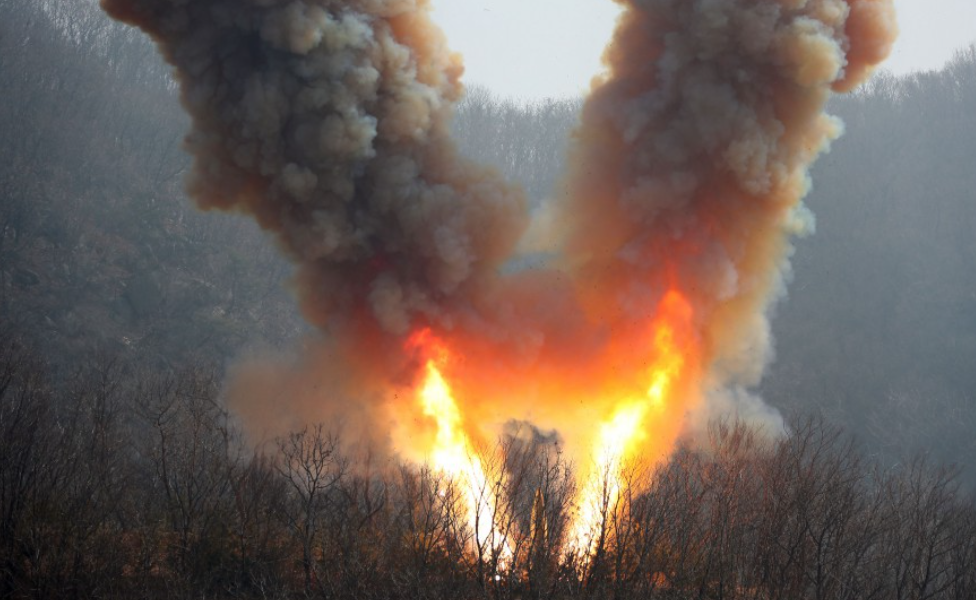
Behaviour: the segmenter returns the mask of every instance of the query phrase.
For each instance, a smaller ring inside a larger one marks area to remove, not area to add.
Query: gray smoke
[[[167,60],[175,66],[184,104],[194,123],[186,143],[195,160],[188,190],[201,207],[240,210],[254,215],[299,266],[298,288],[306,316],[320,327],[352,319],[367,327],[374,321],[385,331],[402,335],[418,321],[443,322],[466,305],[466,297],[494,277],[500,263],[509,256],[524,227],[524,195],[491,170],[459,158],[447,129],[453,104],[460,94],[460,64],[429,19],[425,0],[102,0],[103,8],[116,18],[137,25],[153,36]]]

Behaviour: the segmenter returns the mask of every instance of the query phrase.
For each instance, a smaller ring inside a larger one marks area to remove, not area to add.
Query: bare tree
[[[30,586],[28,567],[36,552],[27,533],[32,517],[36,512],[44,472],[50,461],[49,451],[54,440],[50,437],[51,399],[40,360],[17,340],[8,337],[0,341],[0,596],[9,597]]]
[[[149,433],[141,447],[142,457],[151,469],[151,478],[148,482],[161,497],[160,509],[167,525],[168,555],[163,557],[176,572],[178,585],[209,585],[218,571],[210,561],[203,560],[204,556],[222,552],[217,546],[224,543],[221,533],[225,527],[231,504],[231,482],[239,459],[233,450],[234,433],[228,424],[226,411],[217,403],[216,373],[209,369],[195,367],[173,374],[150,377],[137,390],[134,398],[136,410]]]
[[[301,549],[301,562],[305,593],[311,593],[319,584],[316,558],[321,524],[332,500],[329,495],[347,473],[348,461],[341,455],[338,435],[325,429],[323,425],[319,424],[288,435],[277,440],[278,458],[275,467],[289,487],[290,497],[283,512],[289,526],[296,537]]]

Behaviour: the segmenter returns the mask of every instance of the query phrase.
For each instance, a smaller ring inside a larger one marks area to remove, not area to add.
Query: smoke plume
[[[610,71],[595,87],[587,102],[572,159],[564,215],[567,236],[564,250],[587,305],[605,322],[627,322],[671,285],[683,290],[693,304],[701,340],[701,362],[709,368],[710,389],[728,401],[730,388],[756,385],[772,352],[766,308],[783,291],[792,237],[812,228],[811,215],[800,202],[810,189],[809,166],[842,131],[841,123],[823,112],[830,93],[855,88],[889,52],[896,32],[893,6],[888,0],[629,0],[605,59]]]
[[[439,320],[466,295],[495,277],[499,264],[509,256],[524,227],[523,194],[492,171],[459,158],[447,129],[452,105],[460,94],[460,59],[449,52],[439,31],[430,23],[426,0],[293,1],[257,0],[103,0],[103,7],[114,17],[139,26],[154,37],[166,59],[175,66],[183,102],[194,123],[185,144],[195,160],[188,188],[201,208],[237,209],[252,214],[299,266],[300,294],[307,318],[322,326],[365,313],[386,331],[404,334],[417,319]]]
[[[637,406],[644,453],[665,456],[693,413],[708,415],[709,406],[764,414],[762,404],[749,394],[772,355],[766,310],[784,287],[792,236],[811,228],[810,216],[800,202],[810,188],[808,167],[841,131],[841,124],[823,112],[830,94],[855,88],[890,51],[896,28],[891,0],[616,0],[624,9],[605,57],[606,73],[593,83],[571,151],[567,176],[549,212],[554,265],[533,271],[502,274],[528,224],[523,194],[493,171],[459,157],[447,131],[463,68],[429,18],[428,0],[101,0],[107,12],[150,33],[175,70],[193,126],[186,143],[195,160],[188,190],[200,206],[251,213],[298,265],[297,288],[305,315],[327,334],[301,364],[269,373],[245,367],[232,389],[241,409],[266,422],[268,413],[293,411],[305,418],[343,411],[404,454],[420,453],[433,435],[411,396],[423,358],[407,337],[425,329],[451,351],[442,366],[463,409],[464,426],[474,439],[512,418],[559,430],[583,458],[594,427],[623,406]],[[320,393],[288,388],[311,378],[300,373],[329,373]],[[271,385],[282,398],[272,411],[255,394]],[[640,398],[667,391],[667,400]]]

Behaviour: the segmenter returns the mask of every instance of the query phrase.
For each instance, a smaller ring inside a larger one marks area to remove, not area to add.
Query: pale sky
[[[585,91],[592,76],[600,67],[600,55],[610,36],[617,8],[612,0],[433,0],[435,19],[447,33],[451,47],[464,55],[466,67],[465,82],[483,84],[503,95],[530,99],[571,96]],[[955,50],[976,41],[976,0],[894,0],[898,11],[901,34],[891,57],[885,66],[898,74],[941,67]]]

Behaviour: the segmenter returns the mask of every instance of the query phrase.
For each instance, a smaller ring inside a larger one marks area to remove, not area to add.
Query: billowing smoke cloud
[[[184,104],[194,123],[186,144],[195,160],[188,190],[201,207],[242,210],[255,216],[299,265],[299,289],[307,317],[323,326],[365,312],[386,331],[403,334],[418,320],[440,320],[478,286],[495,276],[499,263],[509,256],[524,227],[523,194],[490,170],[460,159],[447,132],[452,105],[461,92],[459,57],[450,54],[439,31],[430,24],[427,0],[103,0],[103,7],[113,16],[139,26],[154,37],[167,60],[175,66]]]
[[[586,102],[567,177],[549,216],[558,265],[529,272],[499,274],[527,226],[523,195],[495,173],[459,158],[447,131],[453,103],[460,95],[460,64],[429,19],[428,0],[101,0],[108,13],[149,31],[175,69],[194,125],[186,143],[195,160],[189,191],[202,207],[249,211],[299,265],[297,288],[307,317],[328,332],[328,343],[309,354],[297,371],[245,369],[232,387],[244,412],[269,421],[257,392],[270,385],[302,418],[313,418],[316,403],[336,407],[351,402],[374,430],[387,431],[398,450],[421,447],[423,425],[408,391],[415,385],[406,335],[427,326],[460,358],[445,366],[473,436],[481,425],[521,419],[559,430],[570,442],[583,440],[623,400],[646,393],[648,365],[660,362],[660,347],[681,346],[686,352],[666,406],[648,407],[648,451],[664,454],[708,396],[716,407],[768,414],[746,389],[757,384],[771,352],[766,310],[784,286],[791,237],[811,226],[801,200],[809,189],[808,167],[841,131],[841,124],[823,112],[829,94],[854,88],[889,51],[896,30],[891,0],[617,0],[624,10],[605,59],[607,68]],[[672,316],[675,339],[655,344],[655,331]],[[318,393],[289,388],[313,380],[328,388]]]
[[[585,304],[606,322],[625,322],[650,305],[669,286],[680,288],[693,303],[701,337],[702,360],[713,381],[706,382],[723,406],[740,393],[729,394],[725,388],[756,385],[772,352],[766,310],[783,288],[792,236],[812,227],[811,216],[800,201],[810,188],[808,168],[841,132],[841,123],[823,112],[831,92],[853,89],[889,53],[896,31],[893,6],[889,0],[629,0],[606,58],[610,72],[595,88],[587,103],[572,160],[564,217],[568,232],[565,253],[580,282]],[[741,404],[749,413],[760,414],[752,400]]]

